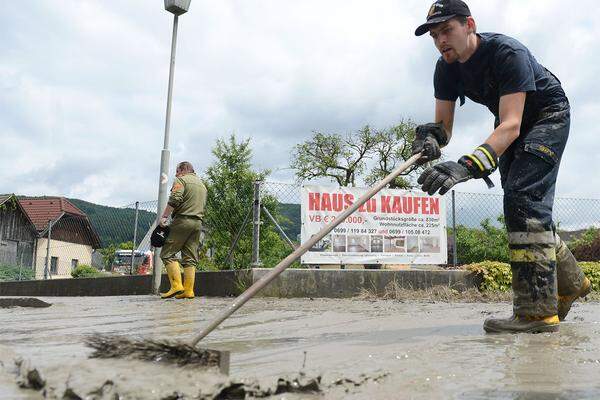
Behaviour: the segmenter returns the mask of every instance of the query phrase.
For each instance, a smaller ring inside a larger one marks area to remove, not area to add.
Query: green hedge
[[[105,276],[99,270],[89,265],[83,264],[82,264],[78,266],[71,272],[71,276],[74,278],[89,278],[94,277]]]
[[[510,265],[506,263],[491,261],[486,261],[475,263],[464,266],[467,270],[482,276],[482,282],[480,286],[480,291],[509,291],[511,288],[511,283],[512,275]],[[600,290],[600,262],[581,262],[579,265],[585,274],[590,280],[592,284],[592,290],[596,291]]]
[[[587,278],[591,281],[593,291],[600,291],[600,262],[580,262],[579,265],[582,269]]]
[[[509,291],[511,288],[511,283],[512,275],[510,265],[506,263],[494,261],[484,261],[477,263],[473,263],[465,266],[465,269],[481,276],[482,282],[479,288],[482,291]]]

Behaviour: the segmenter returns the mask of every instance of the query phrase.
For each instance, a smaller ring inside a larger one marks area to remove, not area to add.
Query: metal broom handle
[[[269,273],[265,275],[240,295],[206,327],[196,336],[192,340],[190,344],[194,346],[255,295],[292,264],[296,259],[304,254],[314,245],[328,234],[354,212],[404,171],[412,166],[421,156],[420,153],[414,155],[404,163],[393,171],[386,177],[373,186],[354,203],[335,218],[336,219],[324,227],[301,246],[275,266]]]

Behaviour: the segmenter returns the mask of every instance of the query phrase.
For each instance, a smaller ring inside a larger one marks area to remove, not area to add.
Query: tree
[[[299,180],[309,180],[321,177],[328,177],[335,181],[341,186],[355,186],[356,176],[364,171],[366,161],[372,154],[378,136],[368,125],[353,134],[349,134],[344,137],[338,134],[328,134],[317,132],[306,142],[296,145],[292,157],[291,168],[296,169],[296,175]]]
[[[412,155],[412,142],[414,141],[416,124],[412,121],[408,120],[386,129],[377,132],[377,139],[373,149],[375,162],[369,174],[363,179],[367,185],[372,185],[387,176],[402,163],[406,162]],[[408,177],[417,170],[419,173],[425,169],[426,165],[419,166],[415,165],[408,169],[390,183],[389,187],[393,189],[410,189],[414,187],[412,180]]]
[[[366,185],[371,185],[388,175],[401,163],[407,160],[412,156],[411,145],[414,139],[416,125],[410,121],[402,121],[391,128],[380,130],[374,130],[368,125],[357,131],[344,136],[337,134],[328,134],[317,132],[308,140],[295,146],[292,155],[291,168],[296,171],[296,177],[300,180],[310,180],[318,178],[329,178],[341,186],[355,186],[358,180],[368,169],[369,173],[361,178]],[[390,184],[390,188],[398,188],[411,189],[412,183],[408,176],[415,171],[423,170],[425,166],[415,166],[410,168]]]
[[[127,242],[123,242],[119,244],[110,244],[107,246],[98,250],[102,256],[104,267],[107,271],[110,271],[115,259],[115,252],[118,250],[133,250],[133,244],[132,240]]]
[[[208,193],[206,209],[204,220],[209,231],[208,237],[206,241],[205,251],[209,249],[213,250],[212,261],[220,268],[230,268],[226,264],[228,253],[246,217],[252,211],[254,182],[258,180],[263,180],[269,175],[270,171],[253,171],[251,164],[252,152],[249,139],[243,140],[238,142],[234,134],[227,139],[218,139],[212,151],[216,161],[207,168],[205,177]],[[248,219],[234,252],[233,264],[237,267],[248,267],[251,261],[252,239],[252,228],[251,219]],[[265,224],[261,228],[261,258],[271,259],[272,253],[275,258],[280,255],[286,244],[280,239],[274,239],[272,226]],[[264,194],[261,198],[262,205],[266,206],[274,217],[281,219],[278,210],[276,198]]]

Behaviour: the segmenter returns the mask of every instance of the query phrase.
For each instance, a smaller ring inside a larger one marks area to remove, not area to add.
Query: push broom
[[[162,340],[142,339],[130,339],[123,336],[101,335],[89,336],[84,343],[96,350],[89,357],[96,358],[115,358],[130,357],[144,360],[172,362],[181,365],[217,366],[224,372],[228,372],[229,353],[215,350],[196,348],[197,344],[237,310],[266,286],[313,246],[321,240],[359,208],[401,174],[414,165],[422,154],[415,154],[383,179],[373,186],[354,203],[338,215],[335,219],[279,263],[270,271],[241,294],[188,343]]]

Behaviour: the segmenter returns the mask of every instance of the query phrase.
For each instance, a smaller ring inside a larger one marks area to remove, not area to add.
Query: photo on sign
[[[419,251],[419,237],[417,236],[407,236],[406,240],[407,242],[407,252],[410,253],[418,253]]]
[[[384,249],[386,253],[406,253],[406,236],[384,236]]]
[[[346,252],[346,235],[333,235],[333,252]]]
[[[331,249],[331,236],[329,235],[327,236],[326,236],[314,245],[310,249],[309,251],[314,252],[319,252],[330,251]]]
[[[348,235],[347,244],[347,252],[362,253],[369,252],[369,235]]]
[[[420,253],[439,253],[440,251],[440,241],[438,237],[427,236],[424,236],[420,237]]]
[[[370,246],[371,252],[376,252],[380,253],[383,252],[384,247],[383,240],[383,236],[379,235],[372,235],[370,239]]]

